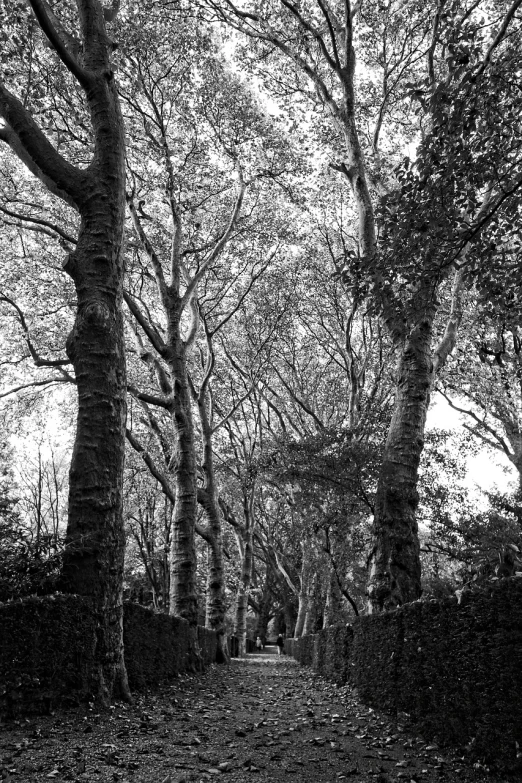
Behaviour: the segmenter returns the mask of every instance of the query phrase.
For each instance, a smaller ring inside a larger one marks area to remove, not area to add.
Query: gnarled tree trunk
[[[421,595],[419,546],[416,513],[419,499],[417,490],[418,472],[424,441],[424,432],[433,376],[431,344],[434,310],[433,306],[409,336],[403,348],[399,363],[394,410],[385,447],[376,498],[373,532],[374,543],[369,560],[369,575],[367,588],[370,612],[383,611],[417,599]]]
[[[72,38],[42,0],[30,0],[38,22],[65,67],[82,88],[91,119],[94,153],[88,168],[79,168],[64,159],[53,147],[21,103],[0,83],[0,114],[4,121],[0,136],[49,190],[72,206],[82,216],[78,240],[64,267],[74,282],[77,298],[77,310],[74,327],[67,341],[67,351],[75,370],[78,393],[77,428],[70,472],[68,525],[61,583],[61,589],[82,595],[91,600],[97,620],[96,670],[93,674],[92,689],[94,697],[106,702],[115,694],[129,698],[122,643],[122,584],[124,545],[122,497],[126,403],[126,379],[121,308],[123,271],[122,250],[125,174],[124,129],[110,58],[112,47],[106,32],[103,6],[96,0],[77,0],[81,46],[69,46]]]

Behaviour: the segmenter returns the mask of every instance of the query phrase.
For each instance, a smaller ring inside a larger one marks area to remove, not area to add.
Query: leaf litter
[[[195,783],[222,778],[230,783],[265,783],[283,778],[290,783],[455,783],[504,783],[498,776],[489,775],[487,770],[408,733],[403,726],[363,705],[349,687],[332,685],[289,658],[274,656],[269,652],[231,661],[231,666],[211,666],[203,675],[182,675],[161,689],[136,695],[132,705],[117,704],[103,713],[92,706],[1,725],[0,736],[0,779],[5,783],[38,783],[69,781],[76,783]]]

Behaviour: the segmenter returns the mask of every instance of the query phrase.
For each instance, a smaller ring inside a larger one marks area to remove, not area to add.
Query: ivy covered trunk
[[[419,500],[417,491],[418,471],[424,440],[424,432],[433,376],[431,345],[433,314],[428,311],[412,330],[404,344],[399,363],[394,410],[387,438],[378,484],[372,534],[374,543],[370,554],[367,590],[370,612],[381,612],[418,599],[421,593],[420,553],[416,512]]]

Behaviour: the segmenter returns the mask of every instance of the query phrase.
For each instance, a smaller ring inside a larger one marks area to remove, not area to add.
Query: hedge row
[[[75,704],[90,698],[93,691],[91,676],[94,669],[96,639],[96,626],[87,601],[79,596],[57,594],[53,596],[29,598],[0,605],[0,717],[45,712],[58,704]],[[184,619],[158,614],[137,604],[125,603],[124,608],[124,633],[125,659],[131,690],[137,690],[157,685],[175,676],[182,671],[193,670],[201,663],[205,666],[216,660],[217,642],[215,632],[198,627],[199,661],[195,659],[189,643],[189,625]]]
[[[404,712],[409,714],[422,734],[443,744],[466,745],[474,757],[513,770],[522,770],[522,757],[516,758],[522,748],[522,579],[516,577],[497,582],[483,591],[464,594],[460,604],[453,598],[442,601],[418,602],[402,607],[395,612],[358,618],[347,628],[329,628],[311,637],[287,641],[287,652],[335,682],[352,684],[367,704],[391,713]]]

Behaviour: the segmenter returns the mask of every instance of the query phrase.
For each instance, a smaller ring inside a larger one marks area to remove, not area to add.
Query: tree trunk
[[[235,633],[239,641],[239,656],[243,658],[246,654],[247,622],[248,602],[252,577],[253,557],[253,535],[252,526],[249,525],[238,534],[242,536],[242,568],[240,581],[236,600]]]
[[[284,596],[284,609],[283,607],[286,630],[286,637],[291,638],[295,636],[296,618],[295,610],[295,606],[290,602],[290,595],[286,592]]]
[[[195,523],[197,510],[197,499],[195,445],[190,392],[187,379],[185,345],[179,333],[179,318],[176,312],[169,320],[169,346],[171,353],[169,364],[173,385],[173,410],[175,453],[175,504],[172,523],[170,603],[170,613],[185,618],[195,630],[198,616],[196,585]]]
[[[333,566],[330,566],[330,578],[329,578],[325,604],[323,619],[323,628],[339,624],[342,620],[344,612],[343,609],[343,601],[336,574]]]
[[[306,609],[302,632],[302,636],[306,636],[315,633],[316,629],[318,613],[317,600],[318,580],[317,573],[314,573],[308,581]]]
[[[116,86],[110,72],[102,8],[97,6],[93,17],[85,14],[82,21],[85,30],[96,35],[96,43],[85,50],[85,66],[95,72],[103,67],[104,73],[93,79],[87,95],[95,138],[94,157],[83,179],[83,194],[78,202],[81,224],[77,246],[66,262],[65,269],[74,281],[77,298],[77,312],[74,326],[67,342],[67,351],[74,367],[78,393],[77,428],[70,470],[68,523],[62,575],[62,589],[88,597],[92,600],[98,623],[96,656],[98,668],[93,686],[94,696],[105,702],[114,694],[130,698],[123,656],[123,626],[122,593],[125,538],[122,511],[126,408],[126,379],[122,311],[123,258],[122,245],[125,209],[125,167],[124,130]],[[104,45],[100,48],[97,41],[105,35]]]
[[[226,606],[224,588],[224,574],[220,523],[218,523],[220,536],[213,536],[212,542],[208,543],[209,549],[208,576],[207,581],[207,596],[205,626],[215,632],[217,637],[217,663],[230,663],[230,657],[226,637],[225,620]]]
[[[79,60],[60,30],[57,18],[50,19],[44,3],[31,2],[35,16],[63,64],[81,88],[90,114],[94,151],[90,165],[78,167],[63,158],[53,146],[21,102],[0,83],[0,114],[3,120],[0,136],[27,167],[50,191],[79,212],[81,221],[77,245],[64,266],[76,287],[77,309],[75,324],[67,342],[67,351],[75,370],[78,394],[77,428],[70,471],[68,523],[61,584],[63,590],[90,598],[98,622],[96,655],[97,669],[93,674],[92,690],[94,698],[107,702],[114,693],[129,698],[122,643],[122,582],[124,547],[122,492],[126,406],[126,379],[121,308],[123,271],[122,248],[125,202],[125,167],[124,130],[117,89],[110,60],[112,45],[107,35],[102,3],[78,0],[81,43]]]
[[[377,491],[372,535],[374,542],[370,555],[367,591],[370,613],[392,609],[419,598],[421,593],[419,544],[416,512],[419,500],[417,490],[418,470],[424,442],[424,432],[433,376],[431,349],[433,315],[427,314],[412,331],[404,346],[399,364],[394,411],[386,443]]]
[[[300,587],[298,597],[298,610],[294,633],[295,638],[300,638],[303,634],[305,622],[308,610],[309,590],[309,584],[311,576],[311,566],[309,548],[305,541],[301,541],[302,561],[300,577]]]
[[[198,499],[203,507],[207,520],[206,538],[209,549],[206,613],[205,626],[216,632],[218,649],[217,656],[217,663],[230,663],[230,656],[226,636],[225,620],[226,608],[224,576],[221,512],[219,506],[213,459],[212,442],[212,433],[205,400],[205,388],[202,389],[197,399],[203,442],[203,460],[202,469],[205,477],[203,490],[198,491]]]
[[[266,641],[268,625],[270,620],[273,603],[270,578],[270,572],[268,566],[262,593],[259,604],[259,611],[256,624],[255,637],[259,636],[265,643]]]

